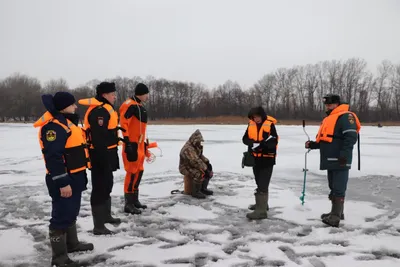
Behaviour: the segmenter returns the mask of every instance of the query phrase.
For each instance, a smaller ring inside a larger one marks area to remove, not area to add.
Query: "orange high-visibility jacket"
[[[345,104],[342,104],[333,110],[322,122],[319,129],[318,133],[316,137],[316,142],[318,143],[321,141],[331,143],[334,137],[335,126],[337,121],[340,116],[346,113],[348,113],[352,114],[355,119],[357,133],[359,133],[361,126],[360,122],[356,114],[350,111],[349,110],[349,105]]]
[[[56,123],[62,127],[66,131],[68,135],[67,141],[65,145],[65,151],[63,156],[66,169],[66,172],[70,173],[74,173],[82,171],[87,168],[91,168],[88,149],[87,149],[85,140],[83,132],[81,128],[77,126],[67,119],[68,125],[63,124],[53,117],[50,112],[46,111],[34,124],[33,127],[40,127],[38,134],[38,138],[40,146],[43,151],[44,147],[41,138],[41,131],[43,126],[50,122]]]
[[[249,121],[248,128],[248,137],[255,142],[261,142],[263,139],[263,134],[266,133],[270,134],[271,129],[271,125],[272,123],[276,124],[277,120],[273,117],[269,116],[267,116],[266,120],[265,120],[260,128],[260,129],[257,133],[257,123],[252,120]],[[254,157],[270,157],[272,158],[276,156],[276,153],[270,153],[266,154],[253,152]],[[277,144],[276,147],[276,151],[278,147],[278,145]]]
[[[125,142],[123,145],[122,155],[123,159],[124,167],[127,172],[134,173],[144,170],[144,161],[146,156],[148,156],[148,152],[145,147],[146,135],[147,119],[145,121],[141,121],[141,114],[139,120],[136,116],[132,116],[126,119],[125,114],[131,105],[135,105],[139,110],[143,109],[142,104],[130,98],[125,101],[121,106],[119,110],[120,116],[120,121],[121,127],[127,131],[123,132],[124,139],[128,138],[129,142],[136,142],[138,145],[138,156],[137,160],[133,162],[129,162],[126,155],[125,150]],[[145,115],[147,118],[147,114],[142,114],[144,118]]]
[[[84,129],[87,135],[88,133],[87,139],[90,140],[90,129],[89,116],[91,111],[96,108],[100,107],[104,107],[108,111],[110,115],[110,119],[107,127],[109,132],[111,132],[107,135],[108,139],[103,141],[105,141],[108,149],[112,149],[118,146],[117,132],[118,122],[118,114],[113,108],[110,104],[101,102],[97,100],[98,99],[94,98],[82,99],[77,102],[82,105],[89,106],[85,114],[84,119]],[[94,148],[92,144],[90,144],[90,148]]]

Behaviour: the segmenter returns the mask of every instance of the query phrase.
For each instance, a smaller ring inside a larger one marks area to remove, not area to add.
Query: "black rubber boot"
[[[268,202],[269,198],[269,193],[265,193],[267,194],[266,201],[266,210],[269,211],[269,206]],[[248,206],[248,209],[251,210],[255,210],[256,205],[254,204],[252,204]]]
[[[200,199],[204,199],[206,198],[206,194],[205,196],[201,191],[202,183],[195,183],[197,182],[193,180],[192,187],[193,185],[192,192],[192,197]]]
[[[73,261],[68,257],[67,250],[66,235],[65,231],[61,230],[50,230],[49,233],[52,252],[51,266],[64,267],[79,267],[78,263]]]
[[[255,205],[255,209],[253,212],[246,214],[246,216],[247,218],[252,220],[257,219],[265,219],[269,216],[267,216],[266,203],[267,193],[259,192],[257,192],[253,195],[255,195],[255,200],[256,204]]]
[[[327,217],[332,213],[330,211],[329,213],[325,213],[321,215],[321,219],[323,219]],[[345,219],[344,216],[344,211],[343,211],[341,215],[341,218],[339,219],[343,220]],[[330,200],[332,205],[333,205],[332,200],[332,196],[328,196],[328,197]],[[343,209],[344,210],[344,206]]]
[[[83,251],[91,251],[95,248],[94,247],[92,243],[80,242],[78,239],[76,226],[76,222],[74,222],[66,231],[66,235],[67,249],[68,253]]]
[[[143,213],[139,209],[135,207],[134,203],[134,199],[135,197],[133,193],[129,194],[125,193],[124,198],[125,196],[125,201],[124,212],[126,213],[135,214],[139,214]]]
[[[141,209],[146,209],[147,207],[147,205],[140,204],[142,203],[139,200],[139,190],[135,190],[137,191],[134,191],[133,195],[134,195],[133,203],[136,208]]]
[[[203,181],[201,189],[201,193],[202,193],[206,195],[213,195],[213,191],[208,189],[208,187],[207,189],[210,179],[206,178]]]
[[[109,223],[115,225],[117,225],[121,223],[121,219],[112,217],[111,212],[111,196],[106,202],[106,210],[107,210],[106,214],[106,218],[105,223]]]
[[[322,219],[322,222],[330,226],[335,227],[339,227],[339,226],[341,215],[343,211],[344,202],[344,198],[342,197],[332,197],[332,209],[330,215]]]
[[[107,210],[106,204],[103,204],[101,205],[92,206],[93,224],[94,222],[93,234],[96,235],[110,235],[115,233],[105,227]]]

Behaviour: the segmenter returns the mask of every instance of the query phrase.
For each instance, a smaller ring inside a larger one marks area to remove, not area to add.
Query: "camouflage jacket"
[[[209,161],[203,154],[203,148],[202,144],[201,144],[204,140],[200,131],[196,130],[190,137],[189,139],[182,148],[180,152],[180,156],[179,169],[180,173],[185,175],[193,170],[201,171],[203,172],[207,170],[208,165]]]

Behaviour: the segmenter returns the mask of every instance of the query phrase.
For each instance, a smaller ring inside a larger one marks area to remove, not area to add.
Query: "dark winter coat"
[[[277,132],[276,128],[274,123],[271,122],[270,133],[263,132],[263,140],[267,140],[270,135],[276,138],[268,141],[268,143],[262,142],[260,143],[258,152],[261,152],[262,154],[275,153],[276,155],[276,146],[279,138]],[[260,115],[263,119],[261,123],[257,124],[257,132],[258,132],[267,118],[268,117],[266,113],[262,107],[255,107],[257,108],[252,108],[248,114],[248,119],[252,120],[254,115]],[[276,157],[271,158],[267,157],[255,157],[255,163],[258,167],[262,166],[266,167],[271,166],[276,164]],[[253,147],[254,141],[250,139],[248,135],[248,131],[249,127],[248,126],[242,138],[243,143],[251,148]]]
[[[354,116],[351,114],[347,113],[340,116],[337,120],[334,130],[334,137],[331,143],[320,141],[320,143],[316,143],[314,148],[320,149],[320,170],[337,170],[350,169],[351,167],[353,155],[353,148],[357,141],[358,135],[356,131],[357,128]],[[339,158],[344,158],[347,162],[344,164],[340,164]]]
[[[88,118],[90,126],[90,130],[91,142],[94,148],[95,149],[90,149],[90,155],[92,162],[93,168],[105,168],[112,171],[115,171],[120,168],[119,163],[118,148],[107,149],[107,144],[108,140],[117,140],[118,138],[117,129],[110,131],[108,127],[110,120],[110,113],[104,107],[100,106],[95,108],[89,113]],[[97,96],[95,98],[101,102],[106,103],[111,105],[107,100],[101,97]],[[99,118],[101,118],[101,122],[99,125]]]

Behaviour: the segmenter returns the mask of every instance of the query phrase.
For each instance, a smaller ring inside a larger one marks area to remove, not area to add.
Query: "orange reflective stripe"
[[[359,133],[361,126],[360,122],[356,114],[350,111],[349,110],[349,105],[347,104],[341,104],[336,108],[326,117],[324,119],[321,124],[318,132],[316,137],[316,141],[318,144],[321,140],[322,141],[330,143],[333,141],[335,127],[338,119],[341,115],[349,113],[353,115],[355,119],[356,125],[356,129],[357,133]]]

